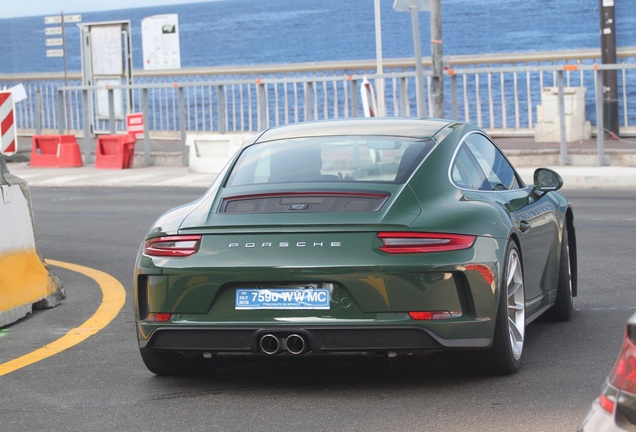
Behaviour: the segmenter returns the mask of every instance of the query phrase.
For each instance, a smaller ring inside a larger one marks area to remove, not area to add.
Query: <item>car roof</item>
[[[294,124],[272,128],[265,131],[259,136],[256,142],[284,139],[318,136],[350,135],[362,135],[393,136],[410,137],[422,139],[430,139],[441,129],[455,122],[439,119],[378,118],[362,118],[358,119],[347,119],[309,122]]]

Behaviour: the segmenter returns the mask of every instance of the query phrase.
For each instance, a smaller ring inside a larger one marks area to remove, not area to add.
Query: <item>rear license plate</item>
[[[274,288],[276,289],[237,289],[236,293],[235,310],[281,309],[294,310],[305,309],[329,309],[330,305],[330,290],[323,288],[297,289]]]

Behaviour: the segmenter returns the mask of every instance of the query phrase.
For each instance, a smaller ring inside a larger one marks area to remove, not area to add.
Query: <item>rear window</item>
[[[433,147],[433,142],[414,139],[386,137],[317,137],[276,141],[256,144],[245,149],[240,156],[229,177],[228,186],[242,186],[254,184],[269,183],[327,182],[343,181],[350,182],[377,182],[404,183]]]

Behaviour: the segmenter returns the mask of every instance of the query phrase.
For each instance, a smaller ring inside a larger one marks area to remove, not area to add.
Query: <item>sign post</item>
[[[434,117],[444,117],[443,72],[442,35],[441,10],[441,0],[394,0],[394,10],[401,12],[411,12],[411,17],[416,63],[417,85],[417,94],[418,116],[426,116],[426,106],[423,100],[424,85],[422,73],[420,39],[418,13],[420,11],[430,11],[431,51],[432,74],[433,114]]]
[[[47,57],[63,57],[64,71],[64,83],[65,87],[68,87],[68,80],[67,61],[65,41],[65,23],[77,23],[81,22],[81,15],[77,14],[65,16],[63,11],[58,15],[45,17],[44,20],[45,26],[54,25],[56,26],[45,27],[45,36],[54,36],[61,35],[61,37],[47,38],[45,42],[47,47],[46,54]],[[69,129],[69,114],[68,99],[66,96],[66,92],[64,92],[64,100],[67,113],[65,116],[67,132]],[[62,47],[58,48],[47,49],[50,47]]]
[[[424,96],[424,85],[421,48],[419,24],[418,12],[430,10],[428,0],[394,0],[393,9],[399,12],[410,12],[413,37],[413,42],[415,54],[416,80],[416,90],[417,112],[418,117],[422,118],[427,116],[427,111]]]

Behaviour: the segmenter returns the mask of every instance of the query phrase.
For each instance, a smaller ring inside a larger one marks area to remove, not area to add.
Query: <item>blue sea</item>
[[[178,13],[182,67],[226,66],[369,59],[376,59],[374,0],[217,0],[201,3],[99,12],[65,11],[65,13],[82,13],[83,24],[125,20],[131,22],[134,69],[142,69],[141,19],[149,16],[173,13]],[[594,48],[600,47],[600,17],[599,0],[442,0],[443,55],[456,55]],[[0,19],[0,73],[59,72],[63,70],[63,58],[46,58],[44,16]],[[410,14],[393,11],[393,0],[381,0],[383,58],[414,57]],[[636,46],[636,11],[631,0],[615,0],[617,47]],[[70,71],[81,71],[79,30],[76,24],[66,24],[68,67]],[[429,13],[419,13],[423,56],[430,56]]]

